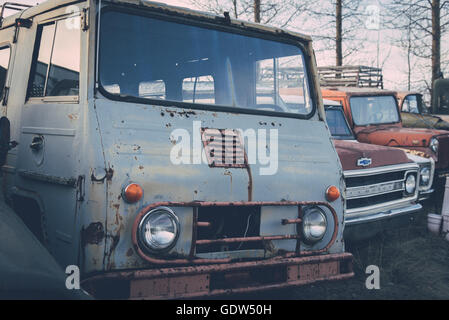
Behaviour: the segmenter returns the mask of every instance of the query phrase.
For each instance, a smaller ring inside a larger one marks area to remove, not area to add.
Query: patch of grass
[[[350,300],[369,299],[392,300],[449,299],[449,243],[440,236],[434,236],[427,231],[427,210],[423,210],[416,217],[415,221],[405,227],[392,231],[383,232],[374,238],[367,241],[354,244],[347,244],[347,251],[354,254],[354,267],[355,277],[346,281],[316,284],[291,290],[284,290],[262,294],[252,297],[256,299],[293,299],[297,300],[310,299],[318,299],[331,300],[335,299]],[[368,265],[377,265],[380,270],[380,290],[366,290],[365,282],[368,276],[365,272]]]

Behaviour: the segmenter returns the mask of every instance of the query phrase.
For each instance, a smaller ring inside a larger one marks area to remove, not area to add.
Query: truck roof
[[[402,92],[397,92],[397,95],[399,99],[404,99],[406,96],[411,95],[422,95],[422,94],[416,91],[400,91]]]
[[[337,102],[338,101],[323,99],[323,103],[325,107],[325,108],[330,106],[334,107],[339,106],[337,107],[342,107],[341,103]]]
[[[122,4],[144,8],[150,8],[163,10],[165,12],[177,14],[195,18],[202,17],[210,20],[213,19],[218,22],[215,18],[219,17],[223,18],[223,16],[218,16],[210,13],[198,11],[181,7],[169,5],[157,2],[142,0],[103,0],[103,3],[111,3]],[[59,7],[73,3],[77,3],[80,1],[72,0],[47,0],[33,7],[26,9],[15,14],[4,18],[2,25],[2,29],[15,24],[16,18],[22,18],[27,19]],[[236,26],[249,28],[281,35],[279,34],[288,35],[301,39],[308,42],[312,41],[311,37],[303,34],[271,26],[235,19],[230,19],[230,24]]]
[[[322,92],[326,92],[326,95],[344,96],[348,96],[357,95],[359,96],[364,95],[396,95],[395,91],[380,89],[376,88],[364,87],[322,87]]]

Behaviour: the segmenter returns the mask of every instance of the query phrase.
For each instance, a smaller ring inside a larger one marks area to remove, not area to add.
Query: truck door
[[[86,73],[82,66],[81,57],[87,57],[87,48],[84,44],[88,34],[80,28],[80,14],[83,5],[78,5],[77,9],[72,6],[70,11],[66,8],[62,8],[40,18],[34,19],[32,28],[35,29],[34,48],[26,93],[25,103],[22,110],[20,128],[21,132],[17,167],[18,179],[17,183],[18,187],[36,195],[43,203],[43,227],[49,249],[59,261],[62,266],[78,263],[79,215],[77,211],[78,204],[82,200],[79,191],[83,182],[83,177],[79,176],[79,157],[82,109],[81,105],[85,92],[81,90],[83,81],[81,75]]]

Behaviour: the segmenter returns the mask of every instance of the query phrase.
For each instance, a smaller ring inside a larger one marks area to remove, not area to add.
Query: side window
[[[4,98],[3,97],[5,84],[6,84],[7,71],[8,71],[10,56],[10,47],[6,46],[7,47],[0,47],[0,99]]]
[[[30,82],[28,88],[28,97],[63,96],[79,96],[80,50],[80,28],[72,27],[74,26],[65,19],[57,21],[38,27],[37,38],[34,57],[33,66],[30,77]]]
[[[406,97],[403,103],[402,111],[412,113],[419,114],[418,104],[417,97],[413,95],[410,95]]]
[[[256,61],[256,98],[257,108],[273,109],[273,111],[282,111],[291,113],[306,114],[312,112],[312,103],[308,94],[308,89],[306,76],[304,72],[304,63],[301,55],[294,55],[286,57],[280,57]],[[289,67],[293,64],[299,67]]]

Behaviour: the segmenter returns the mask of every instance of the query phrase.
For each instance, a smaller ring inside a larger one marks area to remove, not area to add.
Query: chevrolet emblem
[[[372,159],[368,158],[361,158],[357,160],[357,166],[362,167],[367,167],[371,165],[372,163]]]

